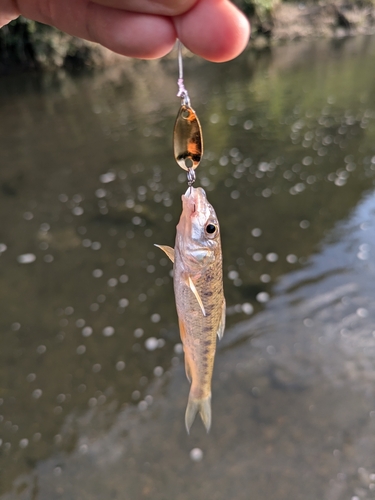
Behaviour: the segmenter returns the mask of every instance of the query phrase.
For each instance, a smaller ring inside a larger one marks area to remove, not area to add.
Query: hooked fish
[[[208,433],[211,425],[211,384],[216,346],[216,335],[220,340],[224,334],[226,305],[223,290],[222,267],[222,257],[219,224],[215,211],[207,199],[205,191],[201,188],[189,187],[182,197],[183,210],[178,224],[174,249],[168,246],[156,245],[164,251],[174,264],[174,288],[180,333],[184,351],[186,375],[191,385],[185,416],[185,422],[188,434],[197,413],[199,413]]]

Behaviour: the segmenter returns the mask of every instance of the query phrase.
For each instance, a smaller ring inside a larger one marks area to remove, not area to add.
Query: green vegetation
[[[76,67],[80,67],[91,63],[95,55],[95,51],[90,44],[61,32],[55,28],[20,17],[1,29],[0,30],[0,73],[11,71],[17,68],[30,69],[48,67],[60,67],[65,66]]]
[[[317,0],[308,0],[304,1],[290,0],[234,0],[234,3],[250,17],[256,17],[262,22],[270,19],[274,13],[275,8],[281,3],[299,4],[306,7],[317,6],[327,6],[334,3],[327,0],[324,2]],[[348,0],[346,1],[340,1],[335,4],[337,8],[350,9],[357,6],[363,8],[375,6],[375,0]]]
[[[236,5],[248,15],[248,17],[258,16],[262,20],[264,20],[271,15],[274,9],[282,0],[236,0]]]

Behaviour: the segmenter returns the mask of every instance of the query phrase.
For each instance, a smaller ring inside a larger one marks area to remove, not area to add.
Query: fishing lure
[[[176,161],[179,166],[188,172],[188,182],[190,186],[195,182],[195,169],[199,166],[203,153],[203,137],[200,123],[196,113],[191,106],[187,90],[184,85],[183,76],[182,45],[178,40],[178,53],[179,71],[178,86],[179,90],[177,96],[181,98],[181,105],[175,121],[174,132],[173,136],[174,140],[174,156]]]

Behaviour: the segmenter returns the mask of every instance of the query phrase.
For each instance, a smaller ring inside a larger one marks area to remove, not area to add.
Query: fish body
[[[188,433],[198,411],[208,432],[211,424],[211,385],[217,337],[222,338],[225,325],[225,300],[223,291],[222,268],[222,257],[219,224],[214,210],[208,201],[204,189],[189,187],[182,199],[183,209],[177,228],[175,248],[160,246],[174,263],[174,290],[181,338],[184,350],[186,374],[191,384],[188,403],[185,416],[186,426]]]

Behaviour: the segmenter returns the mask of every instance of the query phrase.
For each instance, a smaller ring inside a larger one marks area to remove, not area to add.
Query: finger
[[[93,0],[97,3],[109,7],[128,10],[129,11],[146,13],[159,15],[174,16],[182,14],[191,9],[199,0]]]
[[[245,48],[248,42],[250,34],[250,27],[247,19],[232,3],[227,0],[201,0],[188,12],[181,16],[177,16],[174,21],[179,38],[186,47],[197,55],[214,62],[223,62],[232,59],[240,54]]]
[[[11,21],[17,18],[20,14],[20,13],[17,8],[15,2],[12,0],[0,0],[0,28],[7,24]]]
[[[160,16],[128,12],[116,9],[105,7],[99,5],[91,4],[87,24],[89,27],[90,35],[99,43],[113,51],[126,56],[147,59],[159,58],[167,54],[173,48],[176,38],[176,33],[173,24],[170,19]]]
[[[113,51],[131,57],[149,59],[161,57],[168,53],[173,47],[176,37],[174,25],[169,18],[155,15],[135,13],[107,7],[85,0],[67,0],[63,2],[50,0],[18,0],[18,4],[22,14],[26,17],[44,23],[52,25],[71,35],[99,43]]]

